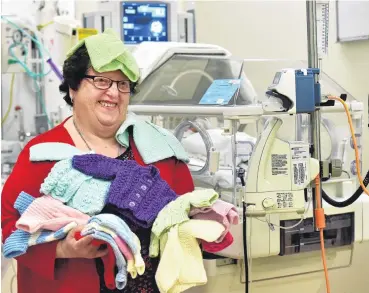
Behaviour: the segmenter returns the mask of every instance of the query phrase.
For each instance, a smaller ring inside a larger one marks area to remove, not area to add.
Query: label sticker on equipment
[[[307,180],[307,173],[306,171],[307,167],[307,163],[305,162],[294,162],[293,165],[293,172],[294,184],[297,185],[304,185]]]
[[[272,154],[271,156],[272,170],[272,174],[273,176],[280,175],[288,175],[287,158],[287,154]]]
[[[309,153],[307,148],[303,146],[295,146],[291,148],[292,154],[292,160],[299,160],[308,159],[309,157]]]
[[[291,192],[280,192],[282,193],[277,193],[277,207],[281,209],[286,208],[293,208],[294,206],[294,202],[293,193]]]

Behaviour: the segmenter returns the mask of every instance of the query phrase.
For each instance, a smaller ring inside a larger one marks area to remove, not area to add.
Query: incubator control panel
[[[280,256],[312,251],[316,251],[320,250],[320,243],[319,232],[314,229],[313,218],[308,218],[295,228],[287,230],[281,229],[280,236]],[[326,215],[326,227],[324,230],[325,247],[327,248],[344,246],[349,245],[354,241],[354,213],[344,213],[346,214],[332,215]],[[286,227],[294,225],[300,220],[297,219],[295,220],[288,220],[280,221],[281,225]]]

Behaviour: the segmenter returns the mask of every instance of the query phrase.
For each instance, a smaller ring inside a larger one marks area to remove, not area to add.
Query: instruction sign
[[[232,98],[240,87],[241,83],[241,79],[220,79],[212,81],[213,82],[200,100],[199,104],[206,105],[227,105]]]
[[[296,143],[291,146],[292,166],[293,178],[293,182],[295,185],[302,186],[306,185],[306,184],[308,180],[308,167],[309,153],[309,149],[307,145],[300,144]]]
[[[272,154],[271,157],[272,176],[283,175],[288,175],[288,165],[287,154]]]
[[[284,208],[293,208],[294,206],[294,200],[293,193],[291,192],[279,192],[281,193],[277,193],[277,207],[281,209]]]

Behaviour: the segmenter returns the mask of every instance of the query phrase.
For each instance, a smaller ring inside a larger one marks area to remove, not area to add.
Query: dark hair
[[[70,57],[65,60],[63,67],[63,75],[64,79],[59,87],[60,92],[65,94],[64,99],[68,105],[73,106],[72,100],[69,94],[69,89],[78,90],[79,86],[91,64],[87,49],[85,45],[83,45],[74,52]]]
[[[59,87],[59,91],[65,94],[64,99],[68,105],[73,106],[72,100],[69,94],[69,89],[78,90],[79,86],[81,82],[84,78],[88,70],[91,65],[90,57],[89,57],[87,49],[85,45],[83,45],[75,51],[69,58],[65,60],[63,67],[63,75],[64,79]],[[136,82],[130,82],[131,95],[135,94],[135,88],[137,84]]]

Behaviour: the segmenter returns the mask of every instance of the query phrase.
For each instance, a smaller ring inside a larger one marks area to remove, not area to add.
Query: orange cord
[[[330,293],[330,285],[329,281],[325,250],[324,243],[324,237],[323,230],[326,226],[325,221],[324,209],[321,207],[320,180],[319,174],[315,179],[316,191],[316,196],[317,206],[314,212],[315,215],[316,225],[319,230],[320,234],[321,252],[326,283],[326,287],[327,293]],[[359,158],[359,153],[356,140],[355,133],[350,113],[347,104],[341,98],[333,96],[328,96],[328,100],[335,100],[340,102],[343,106],[345,110],[347,117],[349,125],[354,147],[355,153],[355,159],[357,172],[357,176],[361,187],[366,194],[369,195],[369,191],[365,188],[361,174]]]
[[[319,230],[320,234],[320,238],[321,252],[322,259],[324,271],[326,284],[326,292],[329,293],[331,292],[330,287],[328,272],[328,269],[326,259],[323,230],[326,226],[325,219],[324,210],[321,206],[320,180],[320,176],[319,175],[315,178],[316,196],[316,200],[317,204],[316,208],[314,212],[315,216],[316,225]]]
[[[361,187],[366,194],[369,195],[369,192],[365,186],[362,179],[360,166],[359,157],[359,153],[356,140],[355,133],[350,113],[347,104],[341,98],[333,96],[328,96],[329,101],[330,100],[335,100],[340,102],[343,106],[345,110],[350,128],[350,130],[353,142],[355,153],[355,159],[357,172],[357,176]]]

